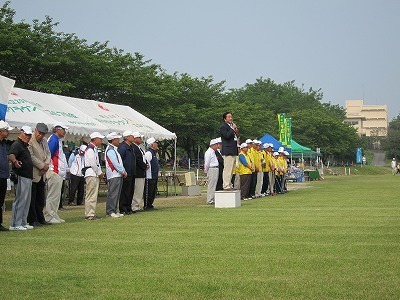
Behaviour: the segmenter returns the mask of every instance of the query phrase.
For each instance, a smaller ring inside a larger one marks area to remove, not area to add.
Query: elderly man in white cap
[[[212,139],[209,144],[209,147],[205,153],[204,160],[204,172],[207,176],[208,187],[207,190],[207,199],[206,203],[211,205],[215,203],[215,193],[219,175],[219,165],[217,157],[215,153],[218,147],[218,143],[217,139]]]
[[[31,198],[31,193],[33,173],[33,162],[28,148],[28,144],[33,134],[32,128],[28,126],[23,126],[17,139],[11,146],[9,153],[9,161],[11,162],[14,173],[18,176],[18,180],[16,188],[16,193],[12,208],[12,215],[11,219],[10,230],[24,230],[31,229],[34,227],[27,224],[27,219]]]
[[[3,221],[3,211],[1,208],[4,204],[7,187],[7,180],[10,174],[9,169],[9,164],[7,154],[7,146],[6,141],[10,131],[14,128],[10,127],[8,123],[2,120],[0,122],[0,231],[8,231],[8,229],[2,225]]]
[[[123,178],[122,189],[119,202],[119,210],[120,214],[129,215],[133,214],[132,207],[132,202],[134,189],[136,170],[136,159],[133,147],[132,145],[134,140],[133,133],[132,131],[127,130],[123,132],[123,142],[120,143],[118,147],[118,151],[121,157],[127,176]]]
[[[126,177],[127,173],[123,165],[122,159],[118,151],[119,140],[122,136],[117,134],[116,132],[112,132],[106,136],[108,143],[105,151],[106,171],[106,176],[107,180],[108,190],[106,201],[106,215],[113,218],[119,218],[125,215],[118,213],[117,207],[118,205],[122,187],[122,179]]]
[[[28,147],[33,163],[33,175],[31,199],[30,207],[28,217],[28,223],[33,226],[51,225],[46,221],[43,214],[43,210],[45,203],[46,174],[49,169],[51,156],[47,141],[44,136],[48,133],[48,126],[43,123],[37,123],[33,136],[30,141]]]
[[[82,173],[82,169],[84,166],[84,157],[85,151],[87,147],[86,145],[81,145],[78,149],[78,153],[74,157],[69,165],[70,169],[70,178],[69,201],[69,205],[75,206],[75,195],[77,195],[76,200],[76,205],[83,205],[84,195],[85,178]]]
[[[145,152],[141,147],[143,135],[142,136],[139,132],[135,132],[131,135],[133,135],[133,142],[132,147],[133,145],[134,152],[136,159],[136,170],[134,186],[134,193],[132,201],[132,209],[133,213],[141,212],[142,210],[140,206],[143,198],[144,190],[145,183],[146,171],[149,167],[146,161],[145,156]]]
[[[155,209],[153,205],[156,194],[157,188],[158,177],[159,169],[159,164],[157,156],[157,151],[159,150],[158,143],[153,136],[146,141],[148,149],[145,154],[146,160],[149,167],[146,172],[145,188],[144,193],[144,210],[153,210]]]
[[[67,127],[62,123],[57,123],[53,128],[53,134],[49,138],[47,142],[51,153],[51,158],[49,170],[46,175],[47,179],[47,193],[45,214],[44,215],[47,222],[54,224],[66,222],[58,216],[58,212],[60,201],[63,183],[67,173],[68,165],[66,157],[63,151],[63,145],[62,141],[66,134]]]
[[[263,152],[263,160],[262,169],[264,174],[263,177],[263,184],[261,193],[265,196],[270,194],[273,195],[274,177],[274,165],[272,160],[273,158],[272,154],[273,148],[273,144],[267,143],[263,144],[263,146],[264,151]]]
[[[84,167],[81,172],[84,173],[86,185],[85,206],[85,220],[96,220],[101,218],[95,214],[97,203],[98,194],[100,178],[104,176],[102,171],[98,154],[98,148],[102,145],[102,140],[105,136],[97,132],[93,132],[90,136],[91,140],[87,147],[85,154]]]

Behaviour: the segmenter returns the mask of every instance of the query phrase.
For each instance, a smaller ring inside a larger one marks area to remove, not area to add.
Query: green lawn
[[[84,221],[82,207],[75,207],[60,213],[67,223],[21,232],[0,232],[1,265],[0,294],[3,299],[251,299],[400,299],[400,229],[399,176],[381,175],[363,176],[329,176],[323,181],[292,184],[310,187],[289,192],[288,194],[242,202],[242,208],[218,209],[204,205],[205,198],[169,198],[155,201],[160,210],[137,214],[119,219],[104,218],[98,221]],[[100,203],[97,210],[104,216],[104,204]],[[4,217],[8,226],[9,216],[8,211]]]

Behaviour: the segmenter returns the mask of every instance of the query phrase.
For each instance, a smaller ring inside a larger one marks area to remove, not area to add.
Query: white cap
[[[270,144],[268,143],[264,143],[263,146],[263,148],[269,148],[270,146]]]
[[[217,140],[215,139],[211,139],[209,145],[211,146],[217,144]]]
[[[243,143],[240,145],[240,149],[248,147],[248,144],[247,143]]]
[[[274,148],[274,144],[271,143],[269,144],[271,148]]]
[[[134,138],[140,138],[138,137],[143,138],[143,135],[138,132],[133,132],[132,135]]]
[[[149,145],[150,145],[156,142],[156,139],[153,137],[149,137],[151,138],[147,139],[146,144]]]
[[[22,126],[21,129],[21,131],[25,132],[24,133],[29,135],[30,133],[30,136],[33,132],[32,128],[29,126]]]
[[[253,140],[249,139],[248,139],[244,142],[248,144],[250,143],[253,143]]]
[[[273,155],[274,156],[278,156],[280,154],[278,152],[274,152]]]
[[[86,150],[87,146],[85,145],[81,145],[79,148],[80,151],[84,152]]]
[[[127,130],[123,132],[122,136],[125,137],[129,136],[133,136],[133,135],[132,131],[128,130]]]
[[[279,147],[278,152],[279,153],[283,153],[285,151],[284,148],[285,147]]]
[[[100,134],[99,132],[92,132],[94,133],[90,134],[90,138],[92,139],[97,138],[101,138],[102,140],[105,136]]]
[[[58,123],[56,123],[53,128],[60,127],[66,130],[70,128],[66,126],[61,122]]]
[[[221,137],[219,137],[215,139],[217,143],[222,143],[222,141]]]
[[[13,127],[10,127],[8,123],[2,120],[0,122],[0,130],[5,130],[5,129],[10,131],[11,129],[12,131]]]
[[[260,145],[263,143],[261,141],[257,140],[253,140],[253,143],[256,144]]]
[[[286,151],[283,152],[285,156],[289,156],[290,154]]]
[[[109,133],[106,137],[107,140],[109,141],[114,139],[118,139],[121,138],[121,135],[117,135],[117,134],[116,132],[113,132]]]

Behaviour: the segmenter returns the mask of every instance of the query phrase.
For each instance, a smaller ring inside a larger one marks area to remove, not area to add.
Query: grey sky
[[[324,101],[345,106],[345,99],[364,99],[365,105],[388,104],[389,121],[400,113],[400,38],[400,0],[394,0],[246,0],[205,0],[199,1],[179,0],[144,0],[140,1],[118,0],[109,1],[99,0],[70,0],[66,1],[46,0],[11,0],[11,7],[16,10],[16,21],[23,19],[29,23],[36,18],[42,20],[48,15],[61,24],[55,30],[74,34],[89,41],[110,41],[109,45],[131,52],[139,52],[171,73],[176,71],[198,77],[212,75],[216,82],[226,80],[226,88],[238,88],[255,81],[259,77],[270,78],[278,83],[295,80],[298,87],[304,84],[305,88],[321,89],[324,94]]]

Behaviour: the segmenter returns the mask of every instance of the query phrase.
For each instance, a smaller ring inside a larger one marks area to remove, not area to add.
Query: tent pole
[[[177,157],[177,138],[175,138],[174,141],[174,164],[173,168],[174,174],[174,194],[176,197],[176,173],[177,167],[176,163]]]

